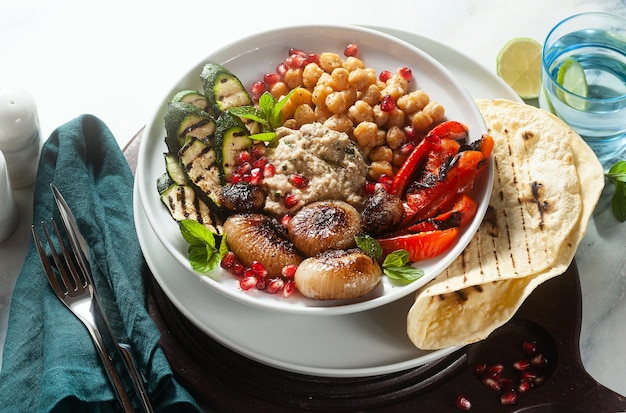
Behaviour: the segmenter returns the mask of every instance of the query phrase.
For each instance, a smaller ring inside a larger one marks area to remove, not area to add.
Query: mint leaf
[[[379,243],[375,239],[368,235],[364,234],[355,235],[355,239],[357,247],[372,257],[377,261],[381,260],[382,254],[382,249]]]
[[[191,265],[194,270],[203,273],[207,273],[216,268],[227,251],[227,248],[223,238],[217,249],[215,235],[203,225],[196,221],[192,220],[183,220],[179,222],[181,234],[185,240],[189,243],[188,256]]]
[[[282,115],[282,109],[283,107],[293,94],[299,88],[296,88],[291,90],[288,94],[282,97],[278,102],[274,101],[274,105],[270,112],[269,121],[270,126],[273,130],[281,126],[283,122]]]
[[[405,250],[401,249],[393,252],[385,257],[385,259],[383,263],[383,267],[401,267],[409,263],[409,253]]]
[[[409,266],[404,266],[402,267],[388,267],[390,268],[383,267],[383,271],[389,278],[400,281],[405,281],[409,283],[418,279],[422,277],[424,273],[422,269],[416,268]]]
[[[266,126],[268,125],[266,118],[262,111],[252,106],[242,106],[240,107],[234,107],[227,109],[228,112],[238,117],[252,120]]]
[[[616,218],[621,222],[626,221],[626,161],[623,160],[619,161],[611,167],[606,175],[611,183],[615,184],[615,191],[611,200],[612,211]]]

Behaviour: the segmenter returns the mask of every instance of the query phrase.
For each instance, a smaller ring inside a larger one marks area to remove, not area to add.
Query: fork
[[[32,233],[43,268],[49,283],[54,293],[60,300],[86,327],[93,341],[115,393],[125,412],[135,412],[132,403],[111,358],[106,349],[105,343],[96,323],[95,304],[93,285],[80,266],[76,266],[63,242],[60,232],[54,220],[51,219],[53,229],[61,249],[61,255],[56,249],[49,231],[44,222],[41,222],[46,241],[50,249],[51,258],[47,255],[41,239],[37,233],[34,224],[31,228]],[[55,273],[54,268],[58,271],[59,277]]]

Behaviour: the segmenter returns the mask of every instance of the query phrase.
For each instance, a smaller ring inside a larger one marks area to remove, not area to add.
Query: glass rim
[[[572,15],[565,18],[560,21],[550,29],[544,41],[542,48],[541,60],[542,72],[547,75],[542,77],[542,83],[544,77],[548,78],[551,84],[555,85],[556,88],[563,93],[581,100],[592,103],[605,104],[620,102],[626,99],[626,93],[620,95],[607,98],[598,98],[586,97],[575,93],[565,88],[557,82],[553,75],[551,76],[545,60],[546,52],[548,48],[548,42],[555,32],[568,22],[583,17],[601,17],[608,18],[615,21],[624,23],[624,27],[626,31],[626,19],[618,15],[608,12],[591,11],[587,12],[583,12]]]

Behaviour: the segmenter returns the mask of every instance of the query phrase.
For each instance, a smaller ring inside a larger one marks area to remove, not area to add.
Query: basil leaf
[[[357,247],[373,258],[377,261],[381,260],[382,254],[382,249],[379,243],[372,237],[368,235],[364,234],[355,235],[355,239]]]

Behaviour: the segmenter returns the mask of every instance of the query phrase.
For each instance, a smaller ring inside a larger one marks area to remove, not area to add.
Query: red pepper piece
[[[442,253],[452,245],[456,239],[459,233],[459,228],[451,228],[444,230],[439,230],[392,236],[378,239],[379,242],[385,255],[389,254],[396,250],[403,249],[409,253],[409,261],[414,262],[421,261],[427,259],[432,258]]]
[[[391,194],[397,195],[401,195],[404,191],[407,184],[414,174],[419,166],[433,149],[438,148],[441,144],[440,138],[428,134],[423,140],[418,143],[395,175],[391,185]]]
[[[456,196],[454,204],[452,208],[434,217],[418,223],[409,227],[408,232],[420,232],[447,229],[447,228],[456,227],[463,228],[467,226],[474,217],[477,211],[477,204],[468,194],[460,194]]]
[[[430,153],[428,158],[425,162],[422,174],[422,177],[426,177],[429,174],[437,177],[441,172],[442,166],[451,159],[459,152],[461,145],[458,141],[449,138],[441,139],[441,145],[439,149]]]

